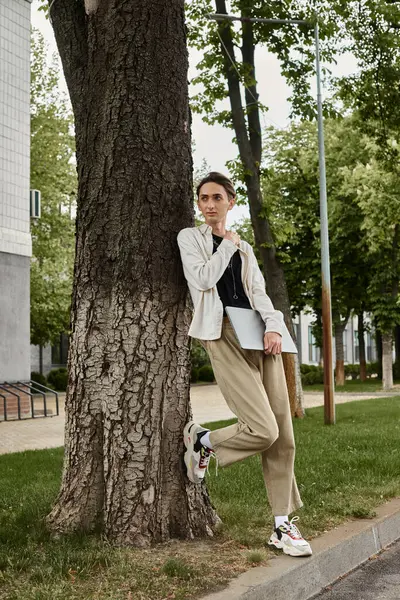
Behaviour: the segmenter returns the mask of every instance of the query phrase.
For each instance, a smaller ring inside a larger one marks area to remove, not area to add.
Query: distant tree
[[[295,123],[286,130],[270,129],[266,136],[266,168],[263,183],[264,194],[268,199],[266,206],[277,246],[277,254],[284,267],[294,314],[298,314],[308,305],[319,316],[321,312],[321,292],[319,214],[318,159],[316,127],[312,122]],[[369,270],[365,234],[362,228],[364,216],[359,206],[356,190],[343,185],[348,172],[359,164],[366,164],[371,154],[371,140],[359,131],[356,118],[342,119],[326,121],[326,155],[332,288],[332,309],[336,348],[336,384],[344,384],[344,360],[343,333],[350,315],[355,310],[357,314],[368,305],[367,296]]]
[[[398,160],[398,148],[388,145],[388,139],[399,138],[400,132],[400,113],[398,108],[400,104],[400,4],[397,0],[350,0],[346,2],[333,0],[330,4],[331,9],[337,16],[339,26],[343,33],[344,42],[341,47],[345,51],[350,51],[357,60],[358,66],[356,73],[339,79],[340,94],[346,105],[360,114],[360,126],[377,141],[387,159]]]
[[[41,346],[55,342],[59,335],[69,330],[69,315],[71,300],[75,240],[74,235],[75,223],[72,217],[75,207],[77,183],[76,169],[73,160],[75,148],[73,130],[73,118],[68,100],[60,90],[59,83],[60,74],[58,61],[53,57],[53,61],[49,62],[47,48],[43,37],[36,29],[32,31],[31,73],[31,188],[41,190],[41,218],[32,220],[33,257],[31,263],[31,343]]]
[[[383,163],[374,156],[367,164],[359,164],[353,169],[347,168],[344,187],[357,195],[357,203],[363,216],[362,228],[368,250],[370,279],[367,293],[376,324],[382,336],[382,372],[383,388],[387,390],[393,388],[393,361],[392,357],[395,328],[400,322],[400,171],[388,171],[385,167],[388,163]],[[376,155],[380,156],[380,149],[376,148]]]

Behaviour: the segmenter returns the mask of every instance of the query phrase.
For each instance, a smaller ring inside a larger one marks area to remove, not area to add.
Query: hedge
[[[63,367],[59,367],[61,368],[51,370],[47,378],[50,387],[54,388],[57,391],[66,391],[68,379],[67,369]]]
[[[47,386],[47,381],[46,377],[42,374],[38,372],[31,372],[31,380],[45,386]]]

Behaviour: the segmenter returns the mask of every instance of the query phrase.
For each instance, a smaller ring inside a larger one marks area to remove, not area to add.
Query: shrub
[[[193,339],[191,346],[191,359],[192,367],[199,369],[205,365],[210,365],[210,361],[207,353],[200,343],[197,339]]]
[[[308,385],[323,384],[323,379],[324,375],[323,368],[319,366],[313,365],[307,365],[309,368],[305,374],[302,374],[302,385]]]
[[[191,372],[191,383],[196,383],[199,379],[199,369],[192,367]]]
[[[305,364],[301,364],[300,367],[301,374],[304,375],[308,373],[312,370],[313,365]]]
[[[345,365],[345,374],[346,378],[350,376],[352,380],[358,379],[360,376],[360,365],[358,364],[349,364]]]
[[[47,385],[47,381],[46,377],[42,374],[38,372],[31,372],[31,380],[45,386]]]
[[[211,366],[212,365],[203,365],[198,371],[198,377],[200,381],[208,382],[212,382],[215,381],[213,370]]]
[[[309,372],[302,376],[302,384],[305,385],[313,385],[316,383],[315,378],[315,374],[311,372]]]
[[[47,378],[49,385],[57,391],[66,391],[68,378],[67,368],[61,367],[57,369],[53,369],[49,374]]]
[[[366,369],[367,367],[367,374],[370,378],[372,376],[377,377],[380,371],[380,366],[378,362],[370,362],[372,363],[367,363]]]

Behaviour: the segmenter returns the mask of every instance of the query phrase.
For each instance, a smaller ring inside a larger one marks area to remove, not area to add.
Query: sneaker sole
[[[299,547],[292,546],[288,546],[278,541],[272,541],[270,540],[267,544],[281,550],[287,555],[295,557],[304,556],[312,556],[312,551],[310,547],[302,549]]]

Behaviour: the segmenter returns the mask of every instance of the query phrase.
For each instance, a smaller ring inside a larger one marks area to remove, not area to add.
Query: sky
[[[278,60],[263,48],[259,47],[256,51],[255,60],[260,102],[269,108],[268,112],[262,115],[262,124],[266,126],[271,125],[283,127],[289,124],[290,105],[287,100],[290,94],[290,90],[280,72],[280,66]],[[210,126],[203,122],[200,115],[192,114],[192,137],[195,144],[194,158],[194,168],[199,167],[204,158],[211,170],[223,172],[229,176],[225,163],[237,157],[237,147],[232,142],[234,132],[219,125]],[[32,0],[32,26],[40,30],[49,46],[49,52],[57,52],[57,48],[50,22],[45,18],[44,13],[38,10],[40,0]],[[336,66],[331,67],[332,71],[335,76],[350,74],[355,71],[356,65],[354,57],[348,54],[340,58]],[[189,53],[189,80],[196,75],[196,64],[201,60],[201,52],[192,50]],[[228,226],[236,221],[249,214],[247,207],[235,207],[231,212],[228,222]],[[311,80],[311,90],[315,94],[315,82]],[[61,84],[67,92],[65,81]]]

